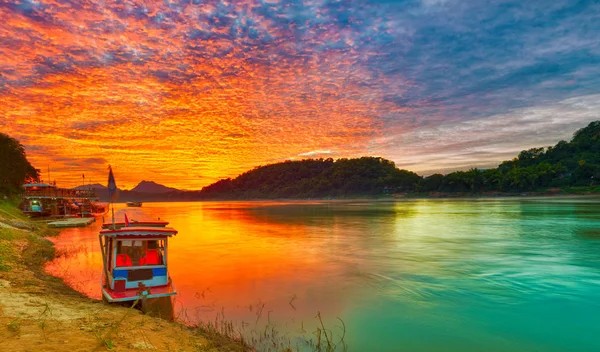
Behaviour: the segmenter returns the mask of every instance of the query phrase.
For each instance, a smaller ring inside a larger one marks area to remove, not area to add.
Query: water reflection
[[[241,326],[260,329],[270,322],[289,338],[311,333],[316,325],[315,314],[320,311],[328,327],[341,325],[336,317],[343,317],[349,330],[346,340],[353,350],[430,350],[498,350],[594,350],[600,346],[599,342],[577,335],[600,333],[592,317],[600,312],[596,296],[600,281],[600,242],[595,238],[600,222],[600,202],[596,199],[526,199],[503,200],[421,200],[394,202],[260,202],[146,203],[144,211],[149,217],[165,219],[180,232],[170,243],[170,272],[179,293],[175,303],[175,314],[182,319],[193,321],[223,316]],[[58,250],[65,253],[48,266],[48,271],[63,277],[77,289],[93,297],[98,297],[101,261],[97,243],[98,223],[88,229],[66,229],[56,241]]]

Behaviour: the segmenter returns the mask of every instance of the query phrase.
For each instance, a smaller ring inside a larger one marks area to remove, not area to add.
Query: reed
[[[7,326],[9,330],[10,331],[14,333],[18,333],[20,332],[21,322],[21,318],[17,317],[8,324]]]
[[[300,321],[300,329],[295,330],[303,336],[297,336],[289,331],[283,333],[271,320],[271,311],[267,309],[266,303],[259,301],[256,305],[248,305],[248,310],[256,316],[250,323],[243,321],[237,323],[226,318],[225,312],[223,308],[215,314],[214,319],[203,319],[198,316],[192,322],[189,318],[188,311],[182,308],[179,312],[177,320],[192,327],[197,333],[208,337],[212,343],[210,347],[219,349],[223,348],[232,350],[249,351],[281,352],[304,351],[324,352],[347,351],[348,347],[345,341],[346,331],[345,322],[337,316],[340,325],[336,325],[332,328],[327,328],[319,311],[314,318],[315,330],[307,336],[304,327],[304,321]],[[231,349],[230,341],[237,341],[237,349]],[[290,306],[295,309],[293,305],[294,296],[290,302]],[[181,320],[183,316],[186,320]]]

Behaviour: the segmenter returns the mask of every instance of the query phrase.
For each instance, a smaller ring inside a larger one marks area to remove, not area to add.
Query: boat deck
[[[84,227],[90,224],[95,221],[95,218],[91,217],[86,217],[88,218],[69,218],[62,220],[50,222],[46,225],[49,227],[54,228],[59,228],[80,227]]]

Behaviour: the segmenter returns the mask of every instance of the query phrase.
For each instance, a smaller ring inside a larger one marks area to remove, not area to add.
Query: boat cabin
[[[163,227],[152,227],[130,226],[122,227],[117,226],[101,230],[99,236],[103,262],[103,281],[102,289],[103,299],[109,302],[119,302],[134,301],[140,298],[155,298],[172,296],[176,294],[175,290],[168,272],[168,257],[167,253],[169,238],[177,234],[175,229]]]
[[[97,196],[93,190],[88,190],[68,189],[58,188],[55,184],[43,183],[28,183],[23,185],[24,189],[22,208],[25,214],[32,217],[47,216],[92,216],[96,208],[92,205],[92,200],[97,200]],[[104,207],[104,213],[108,208]]]

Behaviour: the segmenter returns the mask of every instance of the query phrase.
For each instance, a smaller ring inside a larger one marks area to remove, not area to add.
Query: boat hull
[[[47,211],[24,211],[24,214],[27,216],[32,218],[37,217],[46,217],[51,215],[51,213]]]
[[[177,293],[172,283],[170,281],[169,284],[163,286],[149,287],[149,293],[144,295],[145,294],[140,294],[139,289],[136,288],[132,289],[127,289],[121,292],[117,292],[106,287],[102,288],[103,299],[110,303],[132,302],[137,300],[141,301],[145,299],[158,299],[158,298],[175,296]]]

